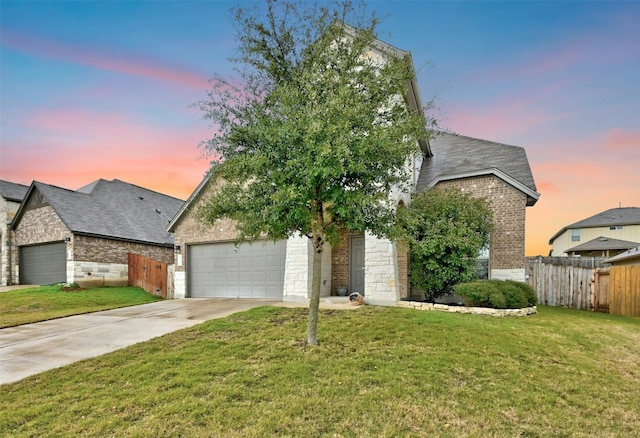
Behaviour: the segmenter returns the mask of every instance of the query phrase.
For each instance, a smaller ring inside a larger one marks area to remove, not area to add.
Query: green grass
[[[349,311],[322,311],[319,329],[320,347],[305,348],[306,309],[263,307],[202,324],[98,358],[87,360],[0,387],[0,436],[25,437],[35,436],[202,437],[324,436],[561,437],[636,437],[640,426],[640,319],[544,307],[535,316],[504,318],[367,306]]]
[[[73,315],[152,302],[162,299],[135,287],[107,287],[73,291],[61,291],[59,286],[46,286],[29,289],[22,289],[0,293],[0,328],[36,322]]]

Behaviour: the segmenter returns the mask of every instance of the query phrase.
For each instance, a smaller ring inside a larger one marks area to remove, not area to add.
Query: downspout
[[[8,287],[13,285],[13,268],[12,263],[13,259],[12,246],[12,226],[11,228],[12,223],[10,221],[8,224],[8,237],[8,264],[9,270],[8,274],[7,283]]]

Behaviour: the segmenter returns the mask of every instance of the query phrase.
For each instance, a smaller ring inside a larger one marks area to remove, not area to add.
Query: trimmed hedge
[[[508,280],[483,280],[459,284],[454,287],[454,293],[460,296],[464,299],[466,306],[495,308],[500,309],[529,307],[537,305],[537,298],[534,290],[528,284],[520,282]]]

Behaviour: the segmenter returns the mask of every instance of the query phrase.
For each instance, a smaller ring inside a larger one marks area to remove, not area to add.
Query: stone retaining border
[[[441,311],[454,313],[471,314],[497,316],[526,316],[537,313],[537,307],[535,306],[516,309],[499,309],[479,307],[475,307],[453,306],[441,304],[435,304],[423,302],[409,301],[400,301],[396,304],[400,307],[411,308],[426,311]]]

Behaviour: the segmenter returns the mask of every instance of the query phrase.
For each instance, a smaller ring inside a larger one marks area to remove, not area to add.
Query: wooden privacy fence
[[[583,258],[579,259],[564,257],[537,257],[527,259],[526,268],[529,283],[535,290],[540,304],[588,310],[595,310],[597,301],[602,306],[608,306],[608,300],[605,304],[606,297],[595,294],[596,289],[603,295],[601,283],[596,287],[596,282],[601,278],[596,274],[599,267],[604,267],[603,259]]]
[[[606,312],[617,315],[632,316],[640,316],[640,266],[607,266],[602,259],[558,257],[537,257],[527,259],[526,268],[528,276],[528,282],[535,290],[540,304]]]
[[[640,316],[640,266],[613,266],[610,271],[609,294],[609,313],[618,315],[631,316]]]
[[[163,298],[167,298],[168,268],[167,264],[141,255],[128,253],[128,285],[137,286],[142,288],[147,292],[159,296]]]

